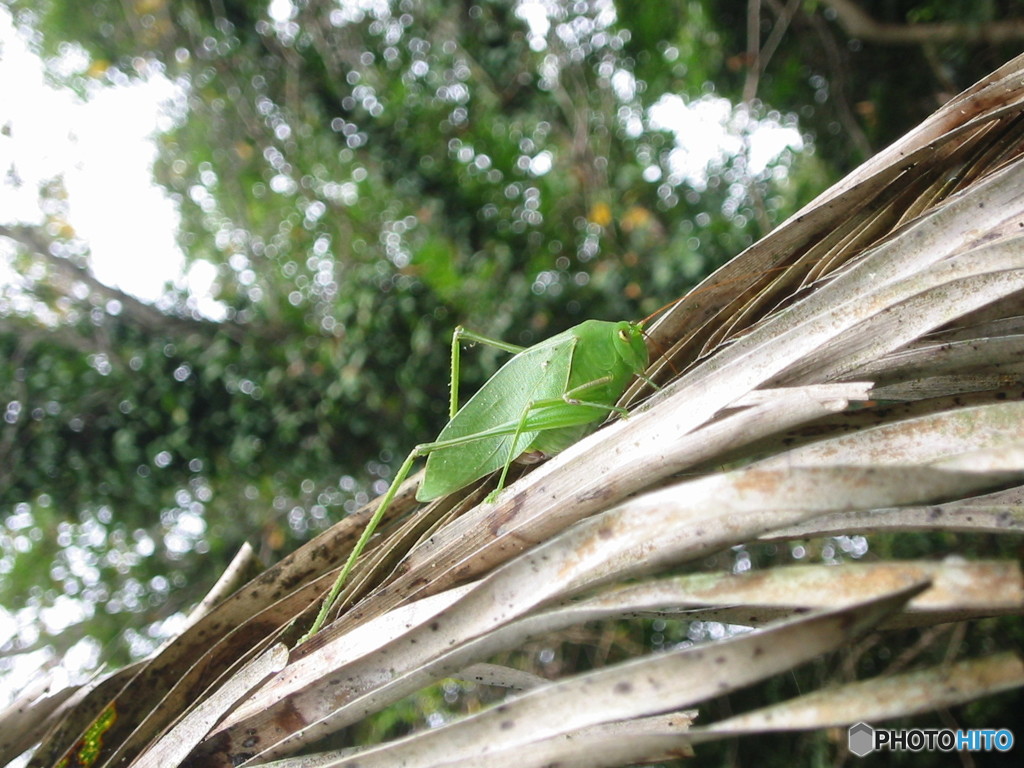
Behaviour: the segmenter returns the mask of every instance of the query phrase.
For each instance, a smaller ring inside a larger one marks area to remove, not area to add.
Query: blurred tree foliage
[[[348,0],[7,0],[17,22],[51,62],[73,50],[85,51],[87,67],[52,77],[84,94],[140,78],[167,76],[179,86],[174,128],[160,136],[156,176],[181,210],[180,242],[188,264],[215,268],[219,316],[204,314],[181,280],[153,307],[93,280],[86,247],[69,227],[59,179],[42,192],[43,226],[2,225],[5,253],[21,277],[0,294],[0,520],[0,603],[19,619],[19,636],[1,639],[9,656],[49,643],[61,651],[88,633],[117,661],[151,647],[164,618],[196,601],[246,538],[272,560],[380,491],[394,459],[439,428],[445,418],[449,335],[457,323],[525,345],[588,318],[635,318],[650,312],[763,234],[841,174],[910,128],[945,99],[1018,52],[1020,35],[1010,2],[725,2]],[[482,350],[463,378],[468,392],[492,369],[498,358]],[[690,128],[696,115],[714,115],[720,138]],[[765,136],[791,137],[763,159]],[[122,631],[148,623],[149,635]]]

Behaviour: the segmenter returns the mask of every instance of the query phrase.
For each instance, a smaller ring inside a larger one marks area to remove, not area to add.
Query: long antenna
[[[660,313],[685,299],[689,293],[687,293],[680,297],[676,298],[660,307],[636,324],[640,327],[642,332],[644,326],[653,318]]]

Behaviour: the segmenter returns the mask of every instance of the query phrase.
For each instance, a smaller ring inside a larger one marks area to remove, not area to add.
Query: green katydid
[[[641,375],[648,363],[648,354],[640,323],[588,320],[527,349],[481,336],[457,327],[452,338],[450,420],[434,441],[417,445],[406,458],[352,551],[303,641],[319,631],[364,547],[417,459],[427,456],[425,473],[415,499],[424,503],[458,490],[501,468],[498,486],[486,499],[491,502],[503,488],[510,465],[518,458],[555,455],[595,429],[609,413],[626,413],[614,404],[635,375]],[[515,354],[458,410],[459,357],[462,340],[488,344]]]

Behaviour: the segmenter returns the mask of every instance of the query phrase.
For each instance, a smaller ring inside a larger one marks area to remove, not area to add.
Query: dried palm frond
[[[632,416],[609,425],[513,483],[493,504],[481,504],[487,483],[415,511],[410,479],[343,596],[344,611],[312,641],[294,648],[370,510],[345,520],[210,609],[152,658],[56,702],[41,697],[18,704],[26,716],[13,731],[0,729],[0,759],[41,740],[30,765],[48,766],[93,747],[96,766],[360,765],[377,766],[624,765],[685,754],[697,744],[744,734],[828,728],[928,711],[1024,684],[1024,665],[1014,652],[952,661],[895,676],[850,681],[713,723],[702,713],[705,702],[852,644],[868,630],[921,627],[1024,612],[1024,584],[1016,562],[885,558],[839,565],[788,565],[742,573],[698,567],[708,557],[751,542],[902,531],[978,532],[1019,537],[1024,530],[1024,151],[1024,62],[1021,56],[977,84],[721,269],[666,313],[651,331],[651,348],[664,351],[648,371],[661,390],[639,384],[624,397]],[[654,616],[755,628],[551,680],[509,671],[511,691],[498,705],[392,741],[297,758],[288,757],[447,676],[501,682],[502,671],[479,665],[541,637],[598,620]]]

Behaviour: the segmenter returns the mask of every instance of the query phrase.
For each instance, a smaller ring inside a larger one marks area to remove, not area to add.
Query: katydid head
[[[633,324],[640,332],[646,340],[649,346],[653,346],[659,358],[664,357],[664,348],[649,334],[646,331],[648,324],[662,313],[682,302],[688,296],[684,296],[676,298],[660,307],[643,319]],[[667,360],[669,366],[677,375],[678,373],[672,365],[671,361]]]
[[[649,358],[644,335],[640,324],[623,321],[616,324],[615,333],[615,349],[619,356],[632,372],[639,374],[647,367]]]

